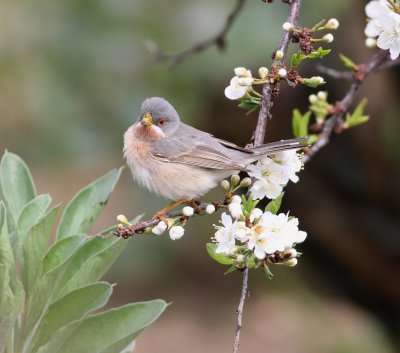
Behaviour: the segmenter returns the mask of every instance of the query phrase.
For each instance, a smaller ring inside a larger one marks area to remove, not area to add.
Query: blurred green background
[[[145,48],[144,40],[152,39],[165,51],[178,51],[210,36],[220,29],[235,1],[75,0],[66,1],[42,0],[1,0],[0,12],[0,151],[7,149],[20,155],[30,165],[39,193],[51,193],[54,203],[66,203],[79,189],[114,167],[123,165],[122,134],[137,117],[141,102],[148,96],[163,96],[173,103],[184,121],[225,139],[244,145],[250,138],[256,122],[256,114],[247,116],[222,94],[236,66],[245,66],[256,72],[259,66],[270,66],[270,54],[277,46],[288,6],[278,1],[268,5],[260,1],[249,1],[227,37],[227,49],[221,54],[215,47],[189,58],[172,71],[166,63],[156,62]],[[243,337],[241,347],[242,352],[286,352],[309,353],[394,352],[399,350],[400,312],[399,256],[400,252],[400,143],[399,69],[395,68],[369,77],[357,98],[368,97],[367,113],[372,117],[370,122],[333,138],[330,144],[315,157],[301,174],[299,183],[288,185],[283,210],[299,217],[301,227],[310,235],[300,249],[304,254],[296,268],[273,268],[276,277],[271,281],[255,271],[251,273],[250,284],[251,296],[245,308]],[[137,352],[227,352],[231,350],[235,328],[235,312],[240,293],[241,277],[239,273],[223,276],[224,269],[209,258],[204,245],[213,233],[212,223],[217,223],[218,216],[195,219],[187,224],[185,238],[175,243],[167,237],[140,236],[130,239],[128,247],[106,278],[117,283],[113,299],[119,303],[160,297],[173,303],[159,320],[138,339]],[[365,1],[311,1],[303,0],[300,24],[311,26],[323,18],[337,17],[341,24],[332,46],[333,52],[323,63],[340,69],[337,53],[341,52],[358,62],[368,61],[374,50],[364,48]],[[139,189],[126,168],[123,176],[93,233],[115,223],[116,215],[122,213],[130,217],[145,212],[148,217],[164,205],[166,201]],[[283,87],[273,110],[274,118],[268,125],[267,140],[291,138],[291,111],[296,107],[305,112],[312,89]],[[349,84],[326,77],[330,102],[340,100]],[[305,65],[302,72],[305,76],[318,75],[314,66]],[[212,201],[221,197],[221,190],[215,190],[203,199]]]

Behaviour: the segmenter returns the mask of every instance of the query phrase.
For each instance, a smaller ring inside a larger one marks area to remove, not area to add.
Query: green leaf
[[[40,222],[35,225],[28,233],[25,240],[22,244],[22,255],[21,259],[22,281],[26,292],[28,296],[30,295],[35,279],[38,274],[40,262],[47,248],[58,208],[54,207],[42,218]]]
[[[28,330],[34,327],[44,310],[53,302],[52,298],[56,287],[59,282],[66,267],[73,255],[87,237],[83,235],[76,235],[67,237],[53,244],[47,252],[42,258],[36,281],[30,297],[32,304],[28,319]]]
[[[368,121],[369,120],[369,116],[364,115],[364,110],[367,103],[367,99],[365,97],[359,104],[353,113],[354,114],[347,113],[346,116],[345,126],[348,128],[356,126],[364,123]]]
[[[234,260],[231,258],[223,254],[217,253],[216,252],[217,245],[213,243],[207,243],[206,246],[207,251],[211,258],[212,258],[219,263],[225,265],[230,265],[234,264]]]
[[[69,293],[54,303],[49,307],[36,332],[35,339],[32,343],[29,352],[34,352],[40,347],[52,340],[54,333],[69,323],[85,318],[89,312],[101,307],[106,304],[112,292],[112,286],[105,282],[99,282],[75,290]],[[59,347],[65,342],[58,339],[57,343]]]
[[[306,143],[310,145],[311,145],[318,141],[319,139],[318,135],[314,134],[310,134],[312,135],[309,135],[307,140]]]
[[[284,197],[284,192],[283,192],[275,199],[270,201],[267,205],[265,209],[265,211],[268,211],[272,213],[273,214],[277,214],[280,208],[282,201],[283,195]]]
[[[324,27],[326,22],[326,21],[327,20],[323,19],[311,28],[315,31],[316,31]]]
[[[307,55],[303,54],[300,50],[298,53],[293,54],[291,60],[291,64],[292,68],[297,68],[302,61],[307,58]]]
[[[12,276],[12,281],[15,281],[16,276],[15,263],[13,252],[10,241],[8,232],[7,223],[7,218],[6,211],[4,203],[0,200],[0,263],[6,266],[7,269],[10,273],[11,278]]]
[[[114,344],[123,340],[131,341],[144,329],[159,317],[166,307],[166,303],[161,300],[155,300],[153,301],[130,304],[101,313],[85,319],[79,327],[74,332],[65,344],[56,353],[84,352],[97,353],[104,352],[104,349]]]
[[[54,296],[57,298],[77,288],[99,280],[109,268],[119,255],[128,243],[126,240],[120,238],[112,237],[104,239],[98,237],[94,237],[83,244],[73,256],[64,273],[56,289]]]
[[[357,66],[351,59],[340,53],[339,56],[345,67],[350,68],[348,69],[353,69]]]
[[[232,265],[228,270],[224,272],[224,275],[226,275],[236,271],[237,270],[238,270],[237,266],[236,265]]]
[[[0,164],[0,188],[14,225],[16,224],[19,214],[23,208],[29,201],[35,197],[35,188],[28,168],[23,160],[13,153],[5,152]]]
[[[325,49],[325,50],[321,47],[320,47],[315,51],[314,51],[307,55],[307,58],[313,59],[316,58],[322,58],[327,55],[331,52],[331,49]]]
[[[50,195],[40,195],[28,202],[22,210],[18,218],[17,224],[18,226],[19,236],[25,236],[29,229],[31,229],[45,213],[46,210],[51,203],[51,199]]]
[[[309,122],[311,115],[311,111],[307,111],[303,116],[301,113],[298,109],[294,109],[293,112],[292,123],[292,127],[293,133],[295,137],[306,137],[308,134],[308,128]]]
[[[81,190],[69,203],[63,213],[57,232],[57,239],[60,239],[69,235],[87,233],[98,215],[105,205],[119,178],[122,169],[117,170],[115,169],[105,175]]]

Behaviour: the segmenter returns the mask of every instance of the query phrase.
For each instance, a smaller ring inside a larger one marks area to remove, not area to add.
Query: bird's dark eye
[[[165,123],[166,122],[165,119],[162,119],[158,120],[157,124],[160,126],[163,126]]]

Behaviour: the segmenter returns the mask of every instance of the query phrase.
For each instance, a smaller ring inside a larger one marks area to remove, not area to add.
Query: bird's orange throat
[[[152,125],[147,126],[139,124],[135,124],[132,126],[132,130],[133,136],[137,139],[138,139],[146,141],[152,141],[164,139],[166,137],[164,133],[158,126]]]

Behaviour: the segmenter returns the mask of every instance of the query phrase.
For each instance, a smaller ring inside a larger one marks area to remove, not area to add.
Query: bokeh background
[[[249,140],[256,121],[256,114],[247,116],[222,94],[236,66],[245,66],[256,72],[259,66],[269,66],[271,54],[279,40],[288,5],[277,1],[270,5],[250,0],[227,37],[227,49],[222,53],[214,47],[185,61],[172,71],[166,63],[156,62],[146,49],[144,41],[151,38],[165,51],[178,51],[210,36],[220,29],[234,0],[168,1],[144,0],[3,0],[0,4],[0,151],[7,149],[20,155],[30,166],[39,192],[52,194],[54,203],[66,203],[79,189],[111,169],[123,165],[122,134],[137,117],[141,101],[148,96],[164,96],[174,104],[185,122],[242,145]],[[400,283],[399,279],[400,239],[400,146],[398,140],[400,133],[399,67],[369,77],[357,98],[368,97],[367,113],[372,117],[369,123],[339,135],[307,165],[298,183],[288,186],[282,210],[299,217],[301,226],[310,236],[300,248],[304,254],[296,268],[273,268],[273,281],[255,271],[250,276],[250,300],[246,303],[241,351],[249,353],[264,352],[390,353],[399,351]],[[187,225],[185,237],[174,243],[167,237],[139,236],[130,240],[127,248],[107,276],[107,280],[117,283],[111,305],[162,297],[172,303],[160,319],[139,337],[136,352],[230,352],[233,343],[236,309],[240,294],[241,273],[224,276],[225,268],[213,262],[206,253],[204,245],[213,233],[212,224],[218,221],[218,215],[195,219]],[[331,47],[334,51],[323,63],[336,68],[341,68],[337,55],[340,51],[357,62],[368,61],[374,50],[364,48],[365,1],[304,1],[301,13],[301,24],[311,26],[323,18],[337,17],[341,23]],[[126,168],[108,205],[93,229],[94,233],[114,223],[116,215],[122,213],[130,217],[144,212],[149,216],[165,205],[165,201],[139,189]],[[274,118],[268,125],[267,140],[291,138],[291,111],[296,107],[305,112],[312,89],[301,86],[294,90],[284,87],[273,110]],[[326,77],[330,102],[341,99],[349,84]],[[307,76],[318,74],[314,66],[305,65],[302,72]],[[204,200],[221,198],[222,190],[214,190]]]

